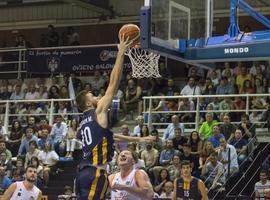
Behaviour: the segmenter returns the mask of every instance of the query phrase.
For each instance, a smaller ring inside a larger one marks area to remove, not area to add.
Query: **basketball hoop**
[[[151,52],[150,52],[145,49],[143,49],[135,47],[136,48],[131,48],[127,49],[126,53],[124,54],[128,56],[131,62],[132,66],[132,77],[140,79],[141,78],[151,78],[149,77],[158,78],[162,76],[159,73],[158,62],[160,57],[161,56],[155,53]]]

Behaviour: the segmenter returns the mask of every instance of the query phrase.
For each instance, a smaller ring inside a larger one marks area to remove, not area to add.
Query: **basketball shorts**
[[[78,174],[75,183],[77,200],[105,200],[107,188],[108,188],[108,178],[107,173],[105,170],[98,168],[94,166],[88,166],[80,166]]]

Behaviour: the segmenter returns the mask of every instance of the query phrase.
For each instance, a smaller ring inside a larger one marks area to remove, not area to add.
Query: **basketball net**
[[[133,48],[128,48],[125,54],[126,55],[128,56],[131,62],[132,68],[132,77],[140,79],[141,78],[151,78],[149,77],[158,78],[162,76],[159,73],[158,63],[160,56],[160,55],[150,52],[145,49],[135,47]]]

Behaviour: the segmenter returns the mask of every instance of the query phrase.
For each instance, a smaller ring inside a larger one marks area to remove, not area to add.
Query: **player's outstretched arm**
[[[124,141],[129,142],[136,142],[143,143],[152,142],[156,140],[156,136],[153,136],[139,137],[126,136],[119,134],[114,134],[114,140],[118,142]]]
[[[10,200],[12,196],[16,189],[16,183],[14,183],[9,186],[9,187],[4,193],[1,199],[2,200]]]
[[[201,194],[202,198],[202,200],[208,200],[207,191],[207,190],[204,184],[200,179],[198,183],[198,188]]]
[[[138,187],[132,187],[127,185],[115,184],[112,186],[112,190],[122,190],[126,191],[131,194],[135,196],[139,197],[142,199],[149,200],[153,198],[154,194],[154,192],[151,184],[147,174],[142,170],[138,170],[135,174],[135,180]]]
[[[123,36],[120,36],[120,43],[118,47],[118,51],[116,59],[115,64],[111,73],[110,78],[109,84],[104,96],[100,99],[97,106],[96,113],[99,114],[100,112],[104,112],[107,114],[108,109],[118,88],[122,75],[123,70],[124,54],[127,48],[129,47],[133,40],[131,41],[127,38],[125,41]]]

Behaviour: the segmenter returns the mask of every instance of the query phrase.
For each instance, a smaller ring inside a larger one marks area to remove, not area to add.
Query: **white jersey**
[[[116,173],[113,180],[112,181],[112,187],[114,184],[118,184],[127,185],[131,187],[138,187],[135,180],[135,174],[137,170],[135,169],[133,169],[129,175],[123,179],[122,180],[120,172]],[[142,200],[142,199],[133,195],[128,193],[127,191],[121,190],[112,190],[111,193],[111,200]]]
[[[16,189],[13,194],[10,200],[37,200],[38,198],[38,196],[40,192],[40,191],[35,185],[31,190],[27,190],[24,185],[23,182],[24,181],[20,181],[16,182]]]

